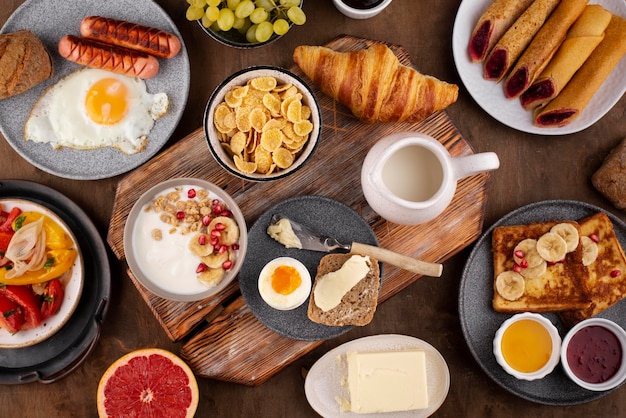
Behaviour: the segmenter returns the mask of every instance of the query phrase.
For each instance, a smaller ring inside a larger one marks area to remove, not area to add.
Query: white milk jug
[[[433,219],[443,212],[450,203],[455,193],[458,180],[474,174],[497,169],[499,165],[499,159],[495,153],[489,152],[460,157],[452,157],[444,146],[438,141],[430,136],[414,132],[399,132],[382,138],[370,149],[363,163],[361,174],[361,183],[365,197],[370,206],[381,216],[391,222],[407,225],[416,225]]]

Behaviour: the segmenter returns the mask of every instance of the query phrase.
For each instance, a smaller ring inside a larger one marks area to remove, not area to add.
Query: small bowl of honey
[[[553,371],[560,361],[561,339],[557,329],[547,318],[538,314],[527,312],[515,315],[503,322],[495,335],[493,343],[493,350],[497,361],[506,372],[518,379],[531,381],[541,379]]]
[[[626,378],[626,331],[615,322],[602,318],[590,318],[575,325],[564,337],[561,349],[561,363],[564,370],[570,379],[578,385],[588,390],[595,391],[604,391],[612,389],[622,384]]]

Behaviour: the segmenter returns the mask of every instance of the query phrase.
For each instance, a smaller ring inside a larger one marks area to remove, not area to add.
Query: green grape
[[[256,43],[258,42],[256,38],[256,30],[258,26],[259,25],[254,24],[250,26],[246,32],[246,40],[251,43]]]
[[[280,5],[284,7],[289,7],[300,6],[301,1],[299,0],[280,0]]]
[[[244,25],[246,20],[245,18],[240,18],[235,15],[236,16],[233,25],[233,29],[237,29],[237,30],[241,29]]]
[[[263,8],[268,11],[272,10],[275,6],[275,4],[273,0],[256,0],[255,2],[257,6]]]
[[[293,6],[295,7],[290,7],[287,12],[287,14],[289,18],[294,24],[299,25],[303,25],[306,21],[306,16],[302,9],[298,7]]]
[[[235,11],[236,8],[240,2],[240,0],[227,0],[227,7],[233,11]]]
[[[233,26],[235,18],[234,12],[228,8],[224,8],[219,10],[219,16],[217,20],[217,24],[222,31],[226,31],[230,30]]]
[[[257,24],[258,24],[267,20],[269,16],[268,12],[263,8],[258,7],[253,11],[249,17],[252,23]]]
[[[186,11],[186,18],[191,21],[201,19],[204,13],[204,9],[193,6],[189,6],[187,10]]]
[[[191,0],[190,4],[196,7],[200,8],[204,8],[205,4],[206,6],[206,1],[204,0]]]
[[[272,23],[268,21],[260,22],[257,27],[255,32],[255,36],[258,42],[264,42],[270,39],[274,32]]]
[[[211,7],[216,7],[222,4],[222,0],[206,0],[207,5]]]
[[[206,16],[208,20],[210,20],[214,22],[218,20],[220,13],[220,9],[215,6],[208,6],[205,12],[205,16]]]
[[[242,35],[245,35],[247,31],[250,27],[252,24],[249,19],[243,19],[243,26],[237,29]]]
[[[254,3],[250,0],[242,0],[238,5],[235,10],[235,15],[240,18],[244,18],[248,17],[254,12],[255,8],[255,7]]]
[[[289,28],[289,23],[284,19],[277,19],[273,24],[273,31],[278,35],[283,35],[288,32]]]
[[[207,18],[206,14],[205,13],[202,17],[201,21],[202,25],[206,28],[208,28],[215,23],[215,22]]]

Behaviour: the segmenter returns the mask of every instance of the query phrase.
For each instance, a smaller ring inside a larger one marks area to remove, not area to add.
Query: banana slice
[[[222,268],[224,262],[229,259],[229,252],[225,251],[227,252],[219,253],[219,252],[208,255],[201,258],[202,262],[212,269]]]
[[[523,295],[525,288],[525,280],[519,273],[509,270],[501,273],[497,276],[495,285],[496,287],[496,291],[505,299],[511,301],[517,300]]]
[[[582,261],[584,266],[588,266],[595,262],[597,258],[598,254],[598,247],[596,243],[592,239],[587,236],[582,236],[581,241],[583,253]]]
[[[225,270],[221,268],[213,268],[204,271],[198,275],[198,280],[206,286],[209,287],[214,287],[218,285],[221,281],[225,274]]]
[[[557,262],[563,259],[567,253],[567,244],[563,238],[557,234],[552,232],[547,232],[537,240],[537,251],[542,258],[548,262]]]
[[[214,251],[214,247],[209,243],[210,237],[203,233],[199,233],[194,235],[189,242],[188,247],[193,254],[199,257],[203,257],[208,256]],[[202,241],[204,244],[199,243]]]
[[[573,252],[577,247],[579,243],[579,235],[578,231],[575,226],[570,223],[565,222],[554,225],[549,232],[555,233],[565,240],[567,247],[567,252]]]
[[[518,243],[514,249],[514,262],[517,264],[526,268],[532,268],[538,266],[544,262],[545,260],[541,257],[537,251],[537,240],[529,238],[523,240]]]
[[[537,279],[542,277],[546,273],[547,269],[547,262],[542,259],[540,264],[536,266],[532,267],[525,268],[520,271],[520,273],[524,278],[533,279]]]
[[[229,217],[222,216],[218,216],[211,221],[208,227],[209,234],[210,232],[216,229],[220,231],[220,236],[219,240],[220,244],[229,246],[236,243],[239,238],[239,228],[237,222],[233,219]],[[222,226],[217,225],[221,224]]]

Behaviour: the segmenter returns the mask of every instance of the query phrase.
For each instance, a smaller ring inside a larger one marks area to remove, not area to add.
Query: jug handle
[[[472,175],[497,169],[500,164],[497,154],[493,152],[485,152],[467,156],[457,157],[453,159],[454,163],[455,178],[460,179]]]

